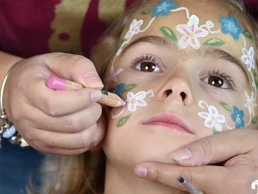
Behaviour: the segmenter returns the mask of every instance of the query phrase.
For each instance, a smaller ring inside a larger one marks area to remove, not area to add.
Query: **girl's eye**
[[[146,61],[147,62],[140,62],[134,65],[134,68],[140,71],[147,72],[158,72],[162,71],[160,69],[155,63]]]
[[[204,82],[209,84],[210,85],[214,86],[215,87],[226,89],[230,88],[229,87],[222,78],[221,78],[217,76],[210,76],[202,80],[204,81]]]
[[[134,59],[133,58],[132,64],[132,68],[133,68],[139,71],[144,72],[150,73],[153,72],[158,73],[163,72],[162,65],[162,61],[157,57],[151,54],[145,54],[147,55],[143,55]]]
[[[235,86],[234,82],[230,76],[225,73],[221,72],[218,70],[213,70],[209,72],[207,73],[209,73],[207,77],[201,80],[208,84],[218,88],[225,89],[232,89],[232,91],[235,87]]]

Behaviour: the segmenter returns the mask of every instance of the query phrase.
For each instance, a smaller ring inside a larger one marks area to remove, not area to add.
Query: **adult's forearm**
[[[17,62],[23,58],[16,56],[0,51],[0,83],[2,83],[4,77],[12,65],[16,63]],[[1,85],[0,87],[1,89]]]
[[[13,65],[17,62],[23,58],[16,56],[0,51],[0,91],[1,89],[3,80],[8,71],[11,67]],[[2,121],[0,118],[0,125],[2,125]]]

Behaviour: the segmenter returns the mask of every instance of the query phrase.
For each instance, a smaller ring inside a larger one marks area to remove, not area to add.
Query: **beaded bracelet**
[[[8,77],[13,66],[12,66],[4,78],[2,85],[2,87],[0,93],[0,106],[1,110],[0,119],[3,120],[3,124],[0,130],[0,148],[1,150],[2,141],[2,137],[8,139],[13,144],[19,145],[22,147],[26,147],[30,145],[21,137],[21,136],[17,131],[15,127],[8,119],[6,113],[4,109],[3,102],[3,98],[4,88]]]

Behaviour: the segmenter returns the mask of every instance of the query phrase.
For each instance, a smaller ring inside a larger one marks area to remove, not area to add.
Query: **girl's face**
[[[236,12],[231,10],[223,4],[204,1],[181,0],[177,2],[169,0],[164,0],[150,5],[139,11],[125,32],[124,37],[112,62],[107,77],[107,88],[111,91],[116,93],[127,102],[127,106],[122,108],[115,108],[107,110],[109,125],[104,147],[108,160],[116,166],[127,167],[132,171],[136,164],[145,161],[172,162],[168,155],[177,148],[207,136],[219,133],[228,130],[235,130],[246,127],[255,129],[257,125],[257,71],[255,61],[255,51],[251,35],[240,20]]]

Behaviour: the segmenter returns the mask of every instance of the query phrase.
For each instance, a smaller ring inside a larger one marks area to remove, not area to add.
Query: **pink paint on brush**
[[[58,77],[56,76],[51,76],[47,81],[47,87],[54,90],[65,90],[66,88],[66,80]]]

